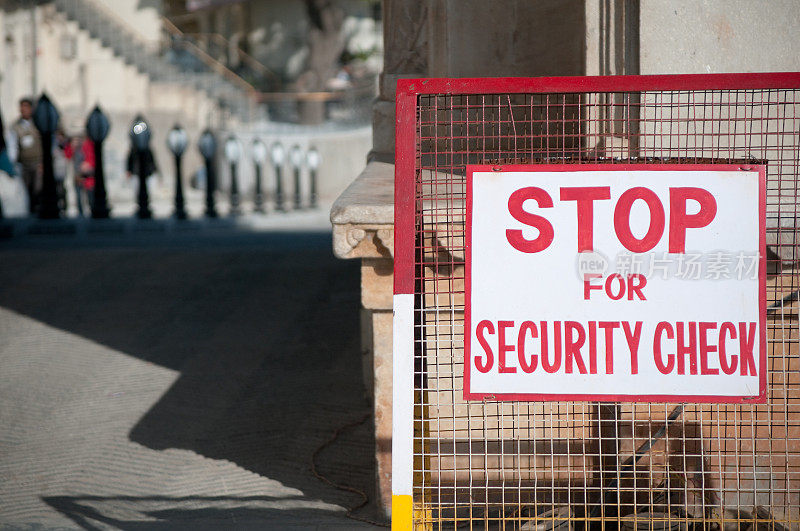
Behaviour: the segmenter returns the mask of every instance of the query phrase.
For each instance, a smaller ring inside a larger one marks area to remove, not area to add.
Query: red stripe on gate
[[[647,75],[593,76],[520,78],[456,78],[404,79],[398,80],[397,90],[398,104],[402,96],[424,94],[479,94],[534,93],[625,92],[633,91],[638,92],[693,90],[738,90],[794,88],[800,87],[800,72],[774,72],[770,73],[724,74]]]
[[[394,206],[395,225],[394,230],[394,271],[393,288],[394,294],[414,294],[415,192],[415,137],[417,96],[412,94],[402,94],[398,92],[396,103],[395,175]]]

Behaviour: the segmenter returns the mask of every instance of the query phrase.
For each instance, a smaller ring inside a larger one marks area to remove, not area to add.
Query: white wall
[[[54,9],[54,5],[44,5],[36,9],[37,29],[37,47],[35,58],[31,48],[30,10],[0,11],[0,27],[4,29],[0,42],[0,104],[5,115],[9,120],[16,115],[18,98],[46,91],[65,116],[64,125],[68,128],[80,127],[83,123],[74,121],[84,117],[98,102],[107,112],[171,112],[182,117],[186,124],[212,121],[216,111],[213,103],[204,92],[174,83],[156,84],[134,66],[130,65]],[[33,86],[31,71],[35,64],[37,83]],[[63,53],[70,47],[75,53]],[[136,2],[124,2],[128,7]]]
[[[800,1],[790,0],[642,0],[640,7],[640,62],[642,74],[793,71],[800,70]]]
[[[32,68],[35,51],[32,46],[33,38],[31,19],[32,14],[30,10],[19,10],[11,12],[0,11],[0,28],[2,32],[0,40],[0,60],[2,64],[0,71],[0,105],[5,119],[8,124],[17,116],[17,102],[20,97],[32,94],[34,90]]]
[[[86,31],[80,31],[76,23],[68,21],[50,5],[41,9],[41,20],[39,36],[39,54],[37,63],[39,74],[39,90],[47,92],[61,108],[73,108],[77,111],[88,112],[96,103],[101,102],[104,108],[113,111],[132,107],[145,108],[148,103],[148,78],[113,54],[111,50],[102,46],[99,41],[91,38]],[[70,41],[74,43],[75,56],[63,55],[63,47]]]
[[[157,42],[160,38],[161,30],[161,14],[163,10],[161,0],[92,0],[99,4],[119,20],[126,24],[128,28],[135,32],[144,40],[153,43]]]

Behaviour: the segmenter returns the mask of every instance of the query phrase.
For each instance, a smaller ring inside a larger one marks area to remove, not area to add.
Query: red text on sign
[[[630,274],[625,277],[619,274],[613,274],[607,277],[605,281],[595,282],[595,279],[601,279],[602,275],[598,274],[588,273],[584,275],[584,300],[590,300],[592,290],[604,291],[607,297],[612,300],[620,300],[627,294],[627,300],[634,300],[635,296],[638,300],[647,300],[642,290],[647,285],[647,278],[643,275],[638,273],[634,274]]]
[[[645,187],[633,187],[621,194],[614,208],[613,221],[614,231],[619,242],[630,251],[639,253],[651,250],[661,241],[667,225],[665,208],[656,193]],[[698,229],[708,226],[716,216],[717,206],[714,196],[706,190],[698,187],[671,187],[669,191],[668,249],[670,253],[685,253],[687,229]],[[538,230],[538,235],[532,239],[526,238],[521,229],[506,229],[506,239],[514,249],[524,253],[536,253],[548,249],[554,238],[554,227],[545,217],[525,211],[522,204],[532,199],[540,209],[554,208],[553,198],[544,190],[537,187],[525,187],[515,191],[509,196],[508,211],[515,220]],[[577,252],[593,251],[594,229],[594,201],[611,200],[610,187],[600,187],[560,187],[560,202],[575,201],[577,213]],[[647,230],[641,238],[634,236],[630,223],[631,210],[636,201],[643,201],[649,210],[650,218]],[[697,212],[692,214],[687,213],[689,200],[699,205]]]
[[[630,374],[639,374],[640,356],[639,348],[644,334],[644,323],[640,321],[590,321],[585,323],[574,321],[536,321],[526,320],[520,323],[510,320],[491,321],[483,320],[476,325],[476,338],[482,350],[474,352],[472,359],[476,369],[482,373],[494,372],[503,373],[533,373],[540,370],[546,373],[585,374],[598,374],[598,354],[602,348],[606,374],[615,374],[614,354],[629,355]],[[652,340],[653,363],[661,374],[695,375],[757,375],[756,360],[756,323],[752,322],[659,322],[653,331],[646,333]]]

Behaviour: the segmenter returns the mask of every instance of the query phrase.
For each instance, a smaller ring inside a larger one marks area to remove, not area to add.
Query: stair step
[[[95,5],[93,0],[53,0],[56,9],[98,41],[123,61],[154,80],[168,82],[173,82],[183,86],[190,86],[202,91],[208,95],[225,103],[229,108],[236,109],[246,118],[248,99],[243,90],[215,72],[208,70],[197,72],[186,68],[195,61],[195,67],[208,68],[198,59],[191,59],[191,53],[187,56],[175,56],[171,59],[165,56],[158,55],[144,49],[133,32],[105,14],[102,9]]]

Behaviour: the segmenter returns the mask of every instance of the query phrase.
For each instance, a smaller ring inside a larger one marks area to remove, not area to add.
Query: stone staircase
[[[56,9],[116,55],[156,82],[175,83],[202,91],[219,103],[221,107],[243,120],[250,116],[252,98],[255,88],[207,54],[166,19],[162,19],[162,37],[160,43],[149,42],[139,35],[112,11],[97,0],[53,0]]]

